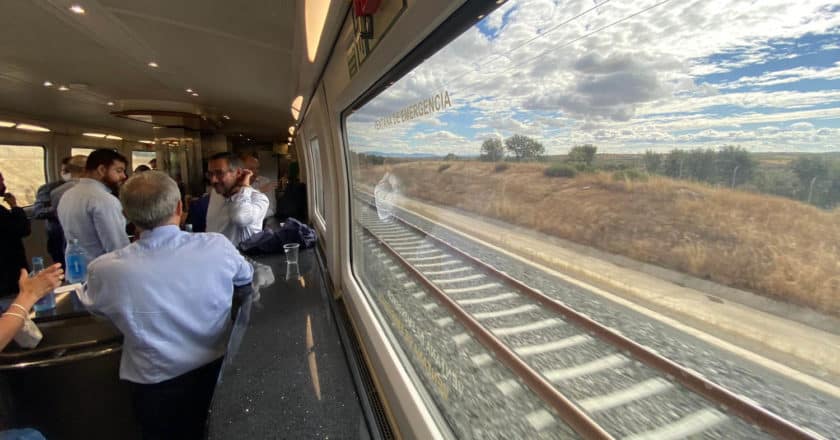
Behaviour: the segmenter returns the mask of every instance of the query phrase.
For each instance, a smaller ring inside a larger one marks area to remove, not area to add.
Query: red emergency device
[[[373,19],[373,15],[379,8],[381,0],[353,0],[354,15],[357,19],[359,36],[364,39],[372,39],[374,34]]]

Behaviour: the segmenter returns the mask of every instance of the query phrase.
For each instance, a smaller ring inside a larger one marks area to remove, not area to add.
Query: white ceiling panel
[[[121,100],[154,100],[196,103],[208,114],[229,114],[232,119],[221,129],[225,132],[245,132],[255,137],[286,139],[287,127],[293,123],[288,104],[299,94],[308,95],[314,84],[319,63],[309,64],[302,50],[302,0],[254,0],[243,2],[212,0],[78,0],[0,0],[0,114],[23,114],[49,121],[83,124],[137,133],[147,133],[149,126],[112,116],[109,112],[119,109]],[[84,15],[73,14],[68,7],[76,2],[87,10]],[[68,92],[58,92],[57,85],[73,83],[81,86]],[[188,87],[196,90],[200,95],[194,98],[184,91]],[[51,89],[42,85],[46,79],[56,84]],[[334,11],[344,10],[340,2],[334,2]],[[148,61],[156,61],[160,68],[149,68]],[[107,101],[117,102],[114,107],[106,106]]]

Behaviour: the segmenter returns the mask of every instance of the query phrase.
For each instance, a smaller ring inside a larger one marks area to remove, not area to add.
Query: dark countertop
[[[89,313],[79,299],[75,291],[62,292],[56,295],[56,306],[54,309],[38,312],[32,312],[31,317],[35,323],[38,323],[89,316]],[[15,298],[14,296],[0,297],[0,311],[5,311],[10,305]]]
[[[282,255],[256,257],[254,285],[258,288],[251,301],[244,304],[235,329],[220,380],[215,392],[208,428],[210,439],[239,439],[272,438],[367,439],[370,435],[330,306],[330,298],[314,250],[300,251],[300,261],[296,270],[295,265],[287,265]]]

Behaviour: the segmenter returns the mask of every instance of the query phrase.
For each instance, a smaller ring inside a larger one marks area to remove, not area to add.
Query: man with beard
[[[125,169],[128,162],[125,157],[113,150],[107,149],[100,149],[93,152],[88,156],[85,168],[85,177],[63,195],[58,208],[58,216],[65,233],[65,237],[68,243],[75,239],[86,252],[89,262],[101,255],[124,247],[130,243],[125,230],[125,220],[119,200],[115,196],[121,183],[126,179]]]
[[[243,167],[241,161],[235,156],[227,152],[215,154],[211,157],[208,163],[207,177],[214,189],[211,193],[207,214],[207,232],[217,232],[226,236],[235,246],[262,230],[262,224],[269,206],[269,201],[266,195],[250,186],[255,173]]]
[[[18,293],[18,280],[21,268],[25,269],[29,268],[22,239],[31,233],[30,223],[23,209],[17,206],[16,198],[11,193],[7,193],[3,175],[0,173],[0,195],[11,209],[7,209],[0,204],[0,255],[0,296]]]

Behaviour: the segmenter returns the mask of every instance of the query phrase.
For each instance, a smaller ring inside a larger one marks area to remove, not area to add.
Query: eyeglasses
[[[211,179],[212,177],[221,178],[226,174],[232,171],[233,170],[228,169],[226,170],[208,170],[205,174],[205,175],[207,179]]]

